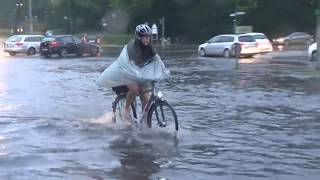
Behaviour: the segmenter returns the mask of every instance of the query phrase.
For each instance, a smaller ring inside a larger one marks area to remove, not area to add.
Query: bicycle
[[[133,123],[136,128],[140,128],[146,118],[147,127],[151,128],[154,127],[164,128],[168,130],[171,128],[173,128],[174,132],[178,132],[179,128],[178,118],[174,109],[166,100],[162,99],[162,94],[160,90],[159,92],[155,86],[155,81],[150,82],[152,86],[151,90],[151,94],[148,102],[145,108],[142,112],[142,115],[139,119],[137,111],[137,100],[129,106],[131,107],[130,111],[131,117],[133,117]],[[121,119],[122,119],[122,112],[123,112],[126,100],[126,96],[129,89],[125,86],[112,87],[112,90],[116,93],[117,97],[115,99],[112,104],[113,114],[113,122],[115,123]],[[172,127],[171,123],[173,123],[173,127]]]

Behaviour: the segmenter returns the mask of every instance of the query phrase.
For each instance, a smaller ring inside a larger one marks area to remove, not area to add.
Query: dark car
[[[100,47],[96,44],[91,43],[87,42],[82,42],[79,38],[69,35],[59,35],[57,36],[45,37],[41,43],[40,45],[40,49],[41,55],[45,56],[46,57],[51,57],[52,54],[57,54],[61,57],[63,57],[67,55],[68,54],[74,54],[78,56],[82,56],[84,54],[89,54],[92,56],[98,56]]]
[[[87,35],[86,40],[87,38],[87,42],[94,43],[100,45],[100,41],[101,41],[100,37],[97,35]]]
[[[308,46],[312,44],[314,40],[313,41],[313,36],[309,35],[308,33],[302,32],[295,32],[285,37],[276,39],[274,40],[273,41],[275,45],[282,45],[286,46],[291,45],[308,45]]]

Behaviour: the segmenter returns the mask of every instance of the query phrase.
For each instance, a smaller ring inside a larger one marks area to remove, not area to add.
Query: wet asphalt
[[[182,51],[176,49],[171,51],[158,51],[171,72],[171,78],[167,81],[157,84],[163,92],[165,99],[176,109],[181,126],[177,140],[152,130],[133,131],[130,127],[113,125],[110,121],[112,100],[116,97],[111,90],[97,85],[96,80],[100,73],[115,60],[118,49],[108,50],[100,57],[75,57],[44,59],[38,56],[29,57],[24,55],[10,57],[2,53],[0,59],[0,179],[128,179],[132,180],[153,179],[288,179],[320,179],[320,146],[319,142],[320,132],[320,77],[305,66],[295,63],[282,63],[269,61],[260,56],[249,59],[240,59],[238,66],[236,60],[217,57],[198,57],[194,50]]]

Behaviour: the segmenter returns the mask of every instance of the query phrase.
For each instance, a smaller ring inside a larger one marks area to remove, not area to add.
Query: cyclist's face
[[[150,43],[150,36],[143,36],[139,38],[141,39],[140,40],[143,45],[148,46]]]

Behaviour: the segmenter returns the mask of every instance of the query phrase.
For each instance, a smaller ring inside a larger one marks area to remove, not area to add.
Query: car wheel
[[[91,53],[90,52],[91,56],[96,57],[98,56],[99,52],[99,50],[97,49],[93,49]]]
[[[227,50],[224,50],[223,54],[225,58],[230,58],[231,56],[230,50],[229,49],[225,49]]]
[[[35,48],[32,47],[28,49],[27,54],[27,55],[31,56],[29,55],[35,55],[36,53],[36,52]]]
[[[313,51],[311,55],[311,57],[310,61],[317,61],[317,52],[315,51]]]
[[[204,48],[201,48],[199,52],[199,54],[201,57],[205,57],[206,56],[206,52]]]
[[[45,53],[43,53],[43,56],[46,58],[51,58],[51,54]]]
[[[66,56],[67,54],[66,48],[65,50],[64,48],[60,50],[59,53],[60,58],[62,58]]]
[[[9,52],[10,57],[11,56],[14,56],[18,53],[14,52]]]

